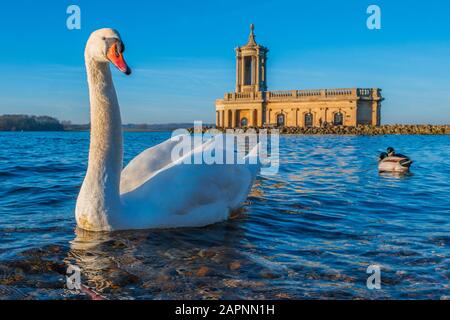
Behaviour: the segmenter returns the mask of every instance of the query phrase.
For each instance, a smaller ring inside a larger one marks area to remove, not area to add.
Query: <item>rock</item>
[[[210,268],[206,267],[207,266],[202,266],[202,268],[201,266],[197,272],[196,271],[196,276],[198,277],[202,277],[207,276],[211,272]]]
[[[112,243],[112,247],[115,249],[122,249],[127,248],[127,245],[121,241],[120,241],[117,240]]]
[[[292,298],[289,294],[285,293],[278,293],[274,296],[278,299],[286,300],[288,299],[292,299]]]
[[[338,135],[377,135],[400,134],[415,134],[438,135],[450,135],[450,125],[392,125],[374,126],[370,125],[346,126],[333,126],[332,125],[325,127],[315,127],[311,128],[293,127],[285,127],[277,128],[280,134],[284,134],[325,135],[329,134]],[[246,132],[251,129],[257,133],[261,130],[258,128],[245,128],[243,129],[238,129],[234,131],[236,134]],[[205,132],[211,128],[204,128],[202,132]],[[225,129],[218,129],[219,132],[225,132]],[[272,129],[266,129],[269,134],[272,132]],[[187,130],[192,133],[193,129]],[[226,129],[232,131],[232,129]]]
[[[20,269],[10,269],[6,267],[0,266],[0,285],[13,285],[20,282],[24,280],[25,278],[23,271]]]
[[[111,288],[120,287],[118,288],[123,287],[131,284],[135,284],[140,282],[140,278],[139,277],[134,275],[127,272],[119,271],[114,271],[109,274],[109,276],[111,279]]]
[[[183,268],[177,268],[176,271],[177,274],[181,276],[192,276],[193,274],[192,272],[187,270]]]
[[[227,279],[223,280],[223,282],[226,287],[233,288],[241,287],[246,288],[255,288],[264,287],[265,285],[265,283],[261,281],[250,281],[235,279]]]
[[[217,253],[213,250],[209,250],[203,249],[198,252],[198,256],[200,256],[202,258],[211,258],[215,256],[216,254]]]
[[[260,276],[265,279],[276,279],[280,277],[280,276],[268,270],[265,270],[260,273]]]
[[[235,271],[239,269],[240,269],[241,265],[242,264],[238,261],[233,261],[235,262],[231,262],[229,265],[229,269],[233,271]]]
[[[161,274],[157,276],[155,280],[156,282],[161,283],[167,282],[172,279],[171,278],[169,275],[165,274]]]

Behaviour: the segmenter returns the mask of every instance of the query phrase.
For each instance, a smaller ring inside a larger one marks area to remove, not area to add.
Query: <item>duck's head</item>
[[[380,160],[382,160],[386,158],[387,156],[388,158],[388,154],[386,152],[382,152],[379,157]]]
[[[387,153],[389,156],[394,154],[395,152],[394,148],[390,147],[387,148]]]
[[[85,57],[86,61],[93,61],[106,63],[110,62],[119,69],[119,70],[127,75],[131,75],[131,70],[124,60],[123,54],[125,47],[119,33],[113,29],[106,28],[104,29],[100,29],[92,33],[87,43],[85,50]]]

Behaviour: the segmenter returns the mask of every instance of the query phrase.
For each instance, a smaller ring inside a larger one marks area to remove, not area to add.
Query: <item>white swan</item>
[[[140,154],[122,171],[123,153],[121,119],[118,101],[112,79],[109,62],[113,63],[118,69],[128,75],[132,72],[123,59],[124,46],[117,31],[110,29],[101,29],[93,33],[88,40],[85,51],[85,58],[89,87],[91,114],[91,135],[88,170],[77,200],[76,209],[76,220],[79,228],[90,231],[106,231],[140,229],[188,227],[200,227],[226,220],[232,210],[239,208],[248,196],[258,170],[259,165],[191,165],[183,164],[183,158],[172,159],[171,154],[176,141],[169,140]],[[210,148],[212,144],[209,140],[200,148],[192,150],[190,156]],[[248,157],[256,157],[254,149]]]

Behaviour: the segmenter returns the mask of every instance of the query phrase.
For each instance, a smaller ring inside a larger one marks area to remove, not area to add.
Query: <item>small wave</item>
[[[50,277],[56,277],[54,270],[62,260],[78,263],[88,270],[84,277],[113,298],[118,298],[117,289],[122,297],[167,299],[218,298],[270,299],[279,297],[314,298],[438,298],[446,294],[441,282],[448,280],[448,250],[450,238],[444,230],[450,222],[447,212],[450,205],[448,182],[450,174],[447,164],[450,158],[449,137],[423,139],[414,136],[358,137],[280,137],[280,170],[277,176],[259,178],[240,218],[205,228],[195,229],[122,232],[84,237],[73,233],[76,226],[73,218],[75,201],[85,170],[88,146],[88,135],[61,133],[50,138],[28,141],[25,157],[19,157],[19,152],[11,152],[0,165],[0,179],[7,181],[0,186],[0,238],[4,239],[0,251],[2,259],[22,259],[26,261],[10,265],[24,268],[26,276],[48,287],[41,290],[22,284],[37,297],[49,297],[51,292],[61,298],[56,281],[46,281]],[[412,168],[414,175],[403,179],[382,177],[378,174],[376,158],[379,150],[391,144],[418,161]],[[126,137],[126,162],[141,151],[165,139],[171,134],[135,133]],[[379,295],[365,288],[366,270],[371,263],[383,265],[383,283],[389,283]],[[24,136],[18,135],[14,144],[23,146]],[[62,244],[59,249],[44,248],[46,244]],[[126,273],[136,273],[137,278]]]

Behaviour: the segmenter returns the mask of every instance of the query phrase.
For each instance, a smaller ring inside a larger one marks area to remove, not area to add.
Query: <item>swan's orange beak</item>
[[[116,66],[119,70],[127,75],[131,75],[131,70],[124,60],[123,53],[118,51],[117,44],[118,43],[114,43],[110,48],[107,54],[108,59]]]

